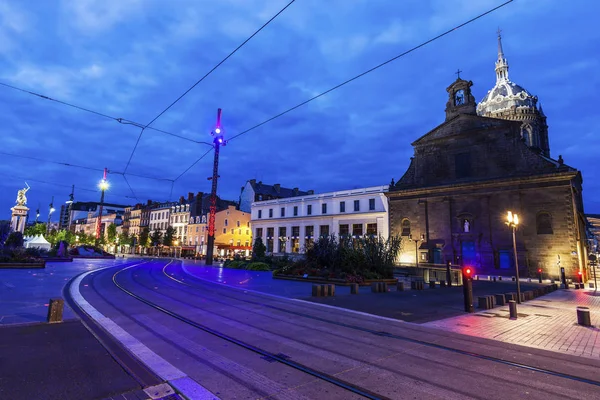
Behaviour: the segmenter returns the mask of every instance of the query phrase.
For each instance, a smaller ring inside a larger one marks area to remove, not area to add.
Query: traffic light
[[[471,267],[464,267],[462,270],[463,275],[463,279],[468,279],[472,280],[473,278],[474,269]]]
[[[542,268],[538,268],[538,275],[539,283],[542,283]]]
[[[578,271],[579,283],[582,283],[582,278],[583,280],[582,275],[582,271]]]

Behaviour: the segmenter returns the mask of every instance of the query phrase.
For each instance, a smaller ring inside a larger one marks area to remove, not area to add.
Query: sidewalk
[[[596,297],[591,289],[580,290],[570,289],[557,291],[530,301],[518,305],[518,320],[510,320],[508,306],[498,307],[493,309],[426,323],[423,325],[463,334],[552,351],[597,359],[600,358],[600,290]],[[584,327],[577,324],[576,306],[585,306],[590,308],[592,327]]]

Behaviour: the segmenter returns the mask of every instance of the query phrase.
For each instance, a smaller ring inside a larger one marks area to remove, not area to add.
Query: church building
[[[508,211],[519,216],[519,224],[516,231],[516,248],[520,275],[535,277],[540,267],[545,277],[557,277],[564,266],[567,277],[576,278],[580,271],[586,276],[587,256],[585,242],[585,221],[582,198],[582,177],[580,172],[564,163],[561,156],[556,159],[551,158],[546,119],[537,98],[520,86],[509,80],[508,67],[499,34],[496,67],[496,84],[478,105],[471,92],[472,82],[459,78],[447,88],[446,118],[443,123],[412,143],[414,153],[407,171],[386,193],[389,198],[390,235],[402,235],[403,245],[400,261],[402,265],[423,267],[450,263],[457,265],[474,267],[477,274],[514,275],[515,267],[512,230],[506,223]]]

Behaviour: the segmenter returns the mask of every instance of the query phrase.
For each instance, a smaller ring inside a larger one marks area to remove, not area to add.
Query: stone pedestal
[[[13,231],[18,232],[24,233],[24,230],[26,225],[29,208],[23,205],[17,205],[11,208],[12,213],[11,218],[11,227]]]

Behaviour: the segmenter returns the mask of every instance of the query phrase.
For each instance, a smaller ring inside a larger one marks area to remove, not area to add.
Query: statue
[[[466,218],[464,221],[464,232],[467,233],[470,231],[470,223]]]
[[[30,188],[26,181],[25,183],[27,187],[20,190],[18,190],[18,194],[16,202],[18,206],[25,206],[27,202],[26,193]]]

